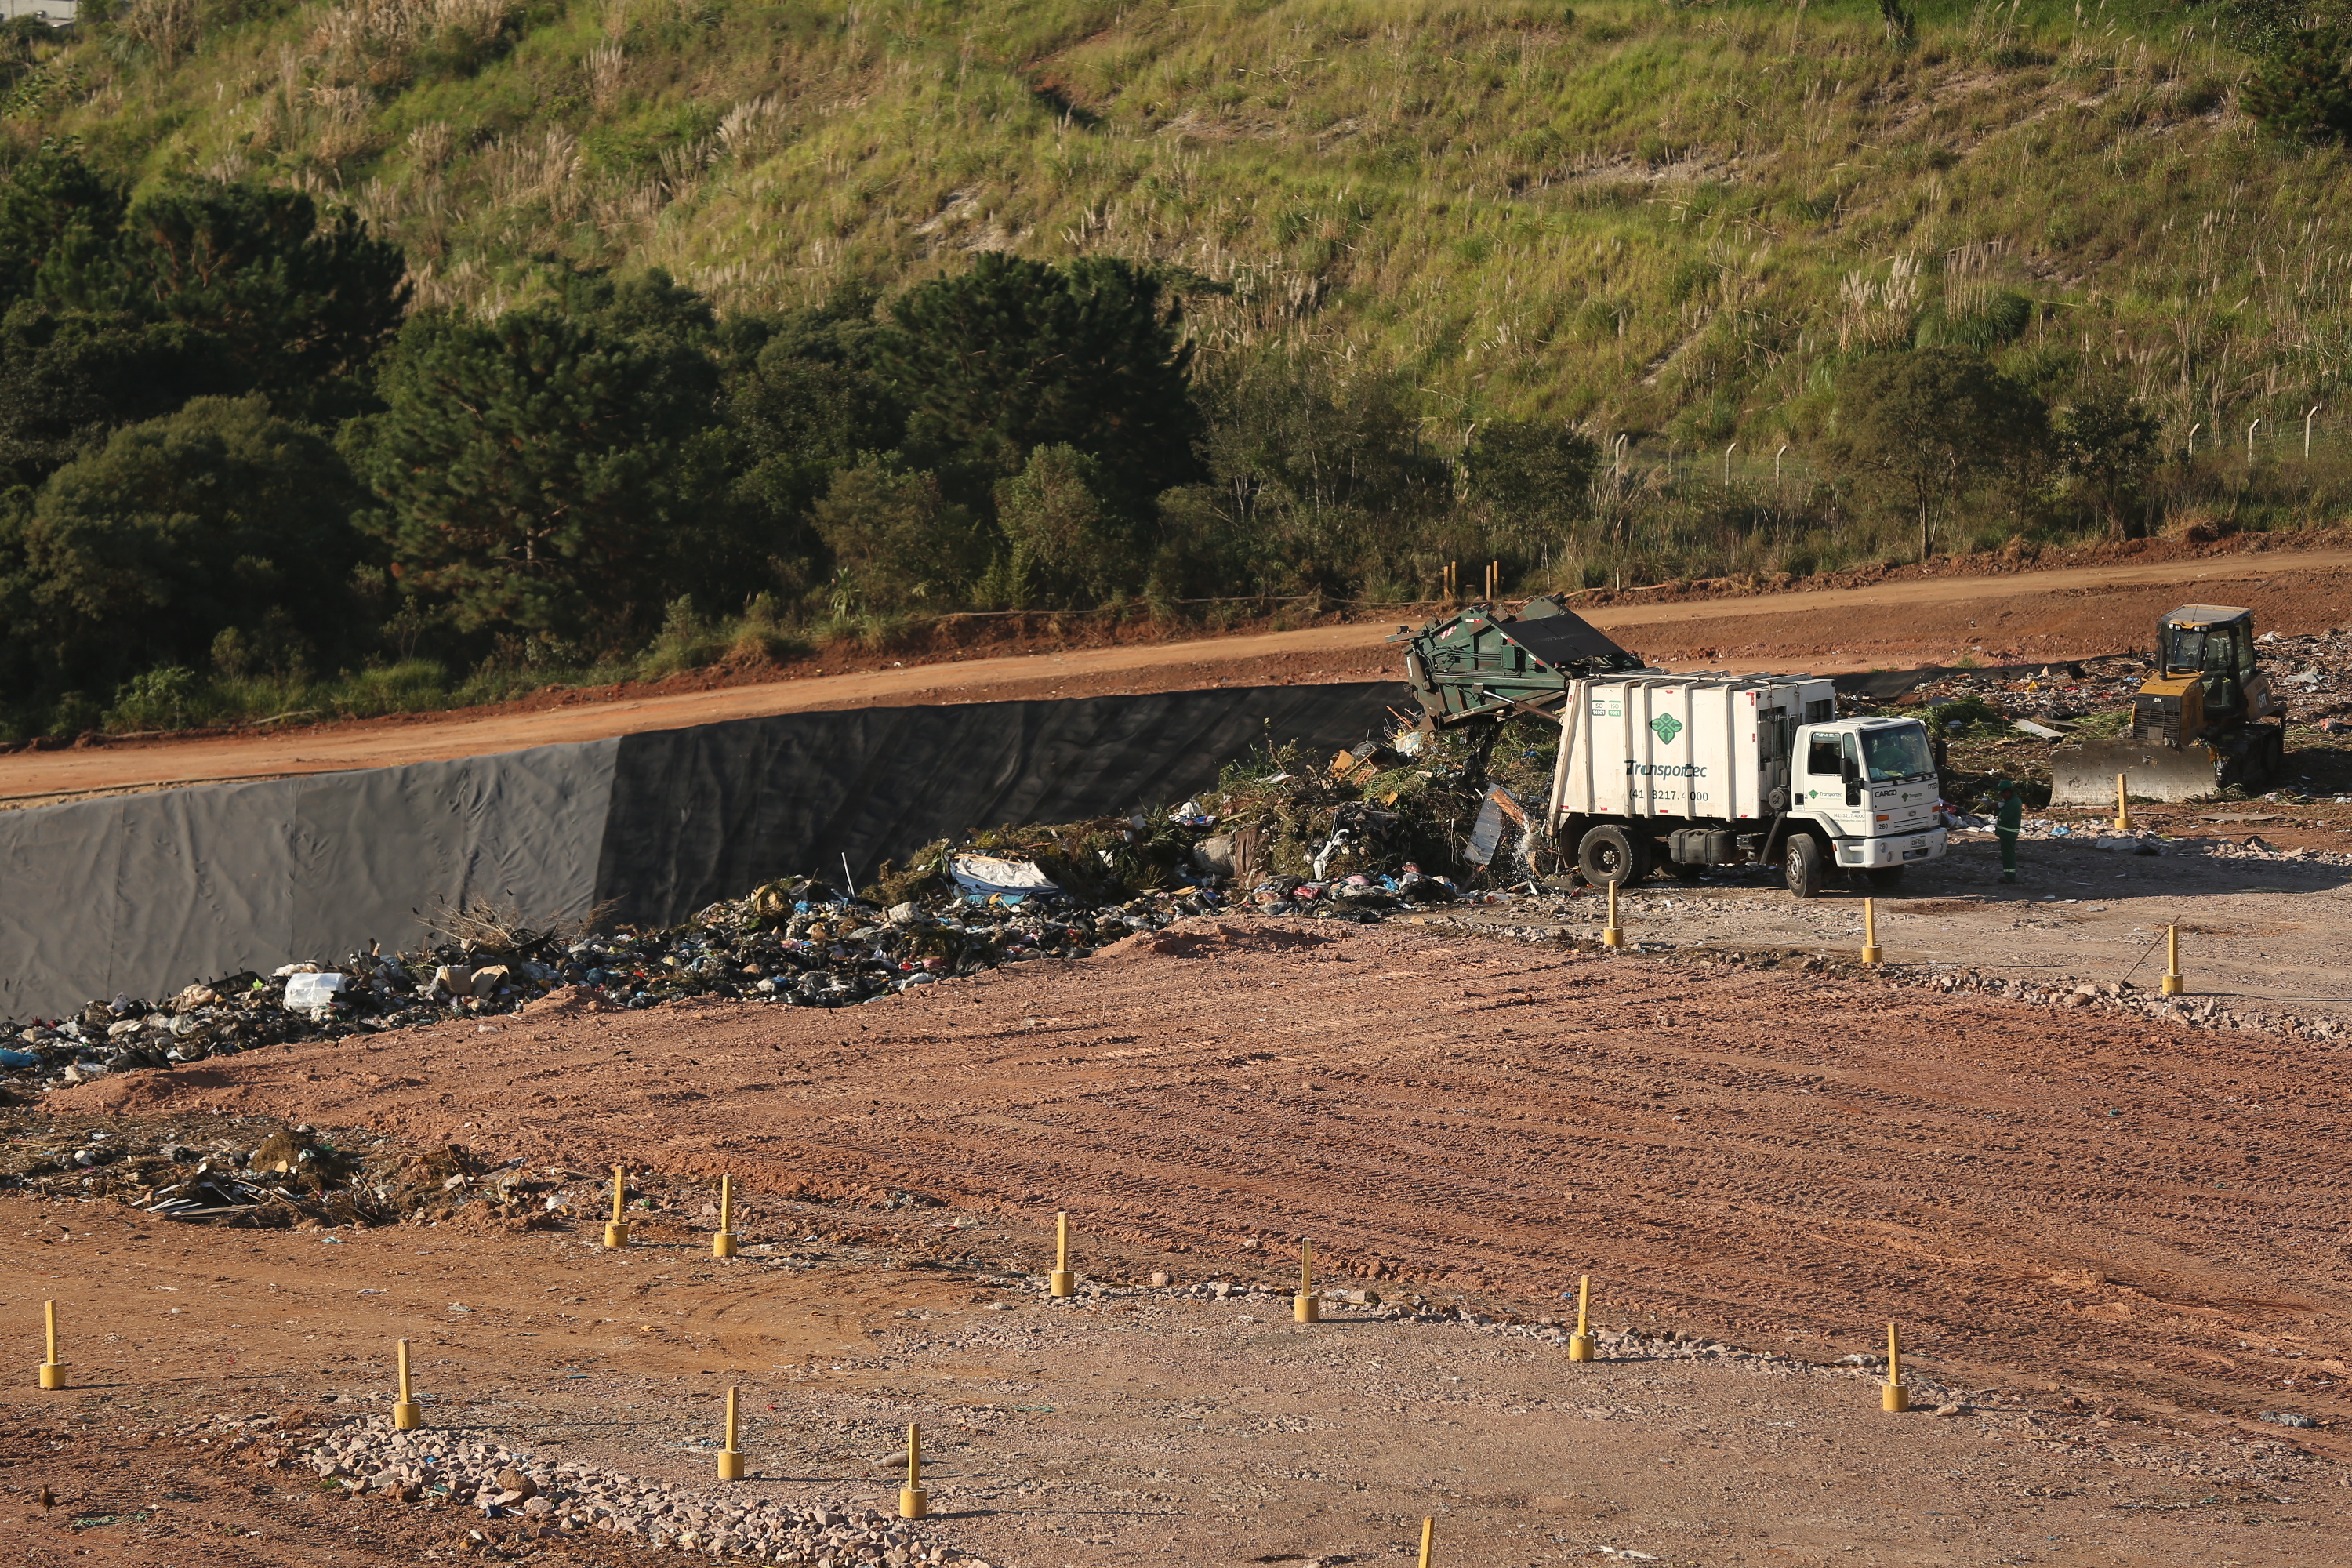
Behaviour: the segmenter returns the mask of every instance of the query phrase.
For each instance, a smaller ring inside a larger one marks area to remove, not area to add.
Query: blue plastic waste
[[[0,1049],[0,1067],[10,1068],[20,1068],[40,1066],[41,1058],[35,1054],[13,1049]]]

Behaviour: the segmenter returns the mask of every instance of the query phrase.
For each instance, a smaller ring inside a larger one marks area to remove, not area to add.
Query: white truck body
[[[1649,670],[1572,681],[1561,714],[1562,732],[1547,824],[1555,836],[1601,821],[1622,824],[1654,837],[1673,835],[1682,860],[1727,861],[1731,846],[1763,855],[1790,831],[1811,831],[1825,842],[1834,864],[1843,868],[1883,868],[1940,857],[1948,837],[1938,819],[1939,788],[1924,728],[1912,719],[1838,719],[1832,682],[1818,678],[1688,676]],[[1705,837],[1675,829],[1716,829]]]

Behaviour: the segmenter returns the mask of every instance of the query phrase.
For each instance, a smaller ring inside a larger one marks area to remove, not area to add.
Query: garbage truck
[[[1685,675],[1647,669],[1571,680],[1558,712],[1562,731],[1544,826],[1588,882],[1638,882],[1660,866],[1690,881],[1710,866],[1755,861],[1780,865],[1792,894],[1814,898],[1832,874],[1876,890],[1893,889],[1910,865],[1941,857],[1948,847],[1937,764],[1927,731],[1916,719],[1838,717],[1832,681],[1814,677]]]
[[[1883,890],[1898,885],[1906,866],[1943,856],[1947,844],[1934,750],[1917,720],[1838,717],[1832,682],[1811,676],[1676,675],[1647,666],[1551,596],[1532,600],[1517,612],[1475,603],[1389,640],[1406,645],[1405,665],[1424,731],[1460,729],[1472,736],[1472,771],[1479,773],[1504,721],[1519,715],[1556,720],[1563,730],[1548,813],[1529,825],[1531,859],[1555,867],[1567,860],[1590,882],[1636,882],[1661,867],[1689,881],[1711,865],[1759,861],[1781,867],[1791,891],[1811,899],[1832,875]]]

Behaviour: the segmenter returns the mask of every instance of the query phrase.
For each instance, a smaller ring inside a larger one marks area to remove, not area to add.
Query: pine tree
[[[551,309],[514,311],[488,325],[444,315],[417,316],[403,332],[380,386],[386,411],[352,423],[347,443],[361,475],[384,504],[362,524],[386,542],[406,591],[447,602],[463,629],[509,628],[568,637],[620,629],[663,602],[662,586],[691,563],[694,516],[719,485],[710,437],[715,377],[689,347],[651,348]]]

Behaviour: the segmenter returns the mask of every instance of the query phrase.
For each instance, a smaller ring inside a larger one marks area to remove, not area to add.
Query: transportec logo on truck
[[[1650,721],[1649,727],[1658,737],[1661,742],[1671,745],[1685,727],[1681,721],[1670,714],[1662,714]]]

